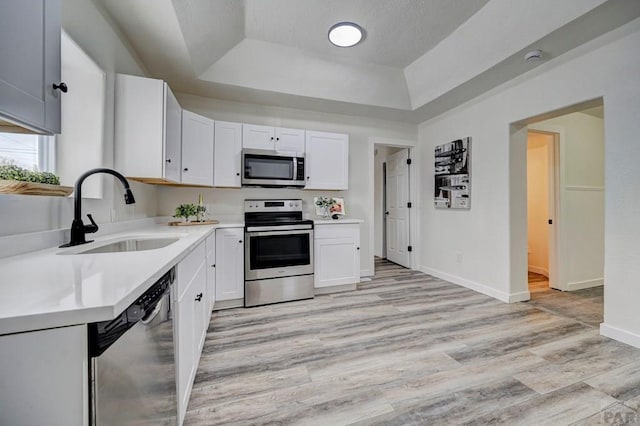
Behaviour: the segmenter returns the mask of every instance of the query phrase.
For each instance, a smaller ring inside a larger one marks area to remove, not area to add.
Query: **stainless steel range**
[[[245,220],[245,306],[249,307],[280,302],[310,298],[314,297],[313,232],[313,221],[302,219],[302,199],[282,199],[278,200],[244,200]]]

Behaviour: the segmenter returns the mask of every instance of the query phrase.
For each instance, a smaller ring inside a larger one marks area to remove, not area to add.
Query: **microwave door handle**
[[[298,166],[298,159],[297,157],[293,157],[293,174],[291,180],[295,181],[296,179],[297,181],[298,172],[297,174]]]

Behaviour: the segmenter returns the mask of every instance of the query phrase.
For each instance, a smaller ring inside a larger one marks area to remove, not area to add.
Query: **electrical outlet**
[[[463,252],[456,252],[456,262],[458,263],[462,263],[463,258],[462,253]]]

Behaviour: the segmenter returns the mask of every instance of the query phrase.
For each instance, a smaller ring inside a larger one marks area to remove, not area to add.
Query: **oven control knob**
[[[294,203],[292,202],[290,202],[289,205],[289,207],[293,207]]]

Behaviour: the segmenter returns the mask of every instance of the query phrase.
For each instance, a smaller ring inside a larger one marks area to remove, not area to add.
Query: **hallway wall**
[[[526,235],[526,171],[523,165],[526,160],[526,119],[594,99],[604,98],[605,120],[605,179],[607,183],[605,198],[605,308],[602,333],[640,347],[640,289],[637,283],[640,276],[640,229],[637,222],[640,211],[640,199],[633,190],[633,183],[640,180],[640,145],[636,142],[640,129],[640,73],[640,18],[540,66],[526,74],[444,114],[421,124],[419,130],[421,170],[420,180],[427,189],[433,185],[433,146],[470,135],[473,139],[471,209],[466,211],[437,210],[433,206],[433,196],[424,195],[420,205],[421,247],[418,261],[421,270],[510,302],[528,299]],[[578,202],[589,191],[574,191]],[[575,172],[591,176],[586,165]]]

